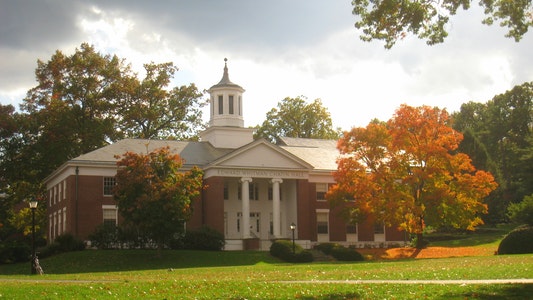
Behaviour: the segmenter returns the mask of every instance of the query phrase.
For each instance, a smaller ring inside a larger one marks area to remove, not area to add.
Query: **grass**
[[[499,243],[504,236],[514,228],[514,226],[506,224],[494,228],[492,227],[479,227],[476,231],[468,233],[469,232],[445,233],[447,234],[439,233],[433,233],[426,236],[427,239],[431,241],[430,246],[453,247],[470,247],[474,246],[485,247],[490,247],[492,246],[497,249]]]
[[[40,261],[46,274],[42,276],[28,276],[29,264],[0,265],[0,299],[65,299],[69,298],[84,299],[135,299],[139,298],[158,299],[384,299],[529,299],[533,293],[533,284],[426,284],[414,282],[410,284],[362,282],[354,284],[345,280],[448,280],[533,278],[533,255],[513,255],[419,259],[385,260],[352,263],[330,262],[318,262],[307,264],[288,264],[271,257],[267,252],[249,251],[220,252],[184,251],[162,251],[160,257],[155,250],[121,250],[99,251],[86,250],[68,253],[48,258]],[[476,247],[495,247],[490,239],[484,240],[478,237]],[[342,281],[336,283],[318,284],[327,280]]]

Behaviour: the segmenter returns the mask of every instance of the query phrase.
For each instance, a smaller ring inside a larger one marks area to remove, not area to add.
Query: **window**
[[[328,234],[329,232],[328,225],[328,213],[319,213],[321,212],[317,213],[317,233],[320,234]]]
[[[218,114],[221,115],[223,114],[223,97],[224,96],[220,95],[218,97]]]
[[[62,233],[62,227],[63,229],[62,222],[62,210],[59,210],[58,213],[58,235],[61,235]]]
[[[272,236],[273,234],[273,213],[270,213],[269,218],[270,218],[269,225],[269,232]]]
[[[106,225],[117,225],[117,210],[116,206],[110,205],[103,205],[103,223]]]
[[[239,116],[242,115],[242,99],[240,95],[238,98],[238,110],[239,110],[238,112]]]
[[[250,183],[249,186],[249,199],[252,200],[259,200],[259,188],[257,183]]]
[[[104,196],[112,196],[113,194],[113,189],[116,184],[115,178],[113,177],[104,177],[104,185],[103,192]]]
[[[317,201],[325,201],[325,195],[328,190],[328,184],[326,183],[317,183],[316,186],[316,197]]]
[[[224,230],[226,237],[228,234],[228,213],[226,212],[224,212]]]
[[[231,95],[229,97],[229,114],[234,114],[234,97],[235,96]]]
[[[347,224],[346,229],[346,233],[349,234],[357,234],[357,224]]]
[[[382,222],[378,222],[374,224],[374,234],[384,234],[385,232],[384,228],[384,224]]]
[[[64,207],[63,210],[63,232],[66,232],[66,228],[67,216],[66,207]]]
[[[228,200],[229,198],[229,194],[228,183],[225,182],[224,184],[223,191],[223,198],[224,200]]]

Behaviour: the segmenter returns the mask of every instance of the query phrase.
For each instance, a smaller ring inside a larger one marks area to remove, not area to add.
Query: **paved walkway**
[[[469,285],[474,284],[478,285],[491,284],[533,284],[533,279],[482,279],[480,280],[313,280],[291,281],[278,281],[279,283],[292,284],[296,283],[311,284],[444,284],[442,285],[450,284]]]

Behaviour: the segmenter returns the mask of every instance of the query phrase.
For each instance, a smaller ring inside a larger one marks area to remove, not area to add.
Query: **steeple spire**
[[[236,87],[243,89],[240,86],[230,81],[229,76],[229,74],[227,64],[228,59],[226,58],[224,58],[225,65],[224,66],[222,79],[215,85],[210,88],[223,87],[231,87],[229,86]]]

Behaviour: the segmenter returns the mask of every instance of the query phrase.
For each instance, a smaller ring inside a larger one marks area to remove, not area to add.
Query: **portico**
[[[311,166],[288,152],[263,140],[258,140],[236,150],[230,154],[215,161],[205,169],[205,178],[220,178],[222,185],[221,197],[223,202],[224,220],[224,233],[230,247],[239,247],[245,239],[257,239],[266,243],[274,239],[289,238],[292,233],[289,225],[293,222],[298,224],[298,217],[297,208],[298,204],[297,181],[308,179]],[[212,203],[215,199],[205,199],[206,202]]]

